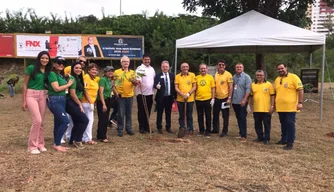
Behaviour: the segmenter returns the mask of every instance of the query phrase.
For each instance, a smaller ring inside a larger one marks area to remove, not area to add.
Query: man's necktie
[[[165,94],[163,95],[168,96],[168,91],[169,93],[168,86],[168,82],[167,73],[165,73]]]

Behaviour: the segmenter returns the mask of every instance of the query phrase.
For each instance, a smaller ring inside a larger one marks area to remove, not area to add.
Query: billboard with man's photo
[[[119,59],[125,55],[132,59],[141,59],[143,54],[143,36],[82,36],[82,54],[87,57],[106,58]]]

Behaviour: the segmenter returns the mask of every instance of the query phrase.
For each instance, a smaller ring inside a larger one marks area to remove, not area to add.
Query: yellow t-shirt
[[[135,78],[135,74],[133,70],[128,70],[130,71],[126,72],[121,68],[122,69],[119,69],[114,72],[115,80],[116,81],[123,78],[123,82],[122,83],[119,87],[116,85],[116,89],[119,94],[121,94],[121,97],[127,98],[135,96],[134,95],[134,86],[132,82],[128,80],[131,78]],[[123,75],[125,72],[125,78]]]
[[[200,101],[204,101],[207,100],[212,99],[212,88],[216,87],[215,86],[215,84],[213,76],[209,74],[207,74],[204,76],[200,75],[196,76],[197,87],[196,92],[195,99]]]
[[[68,66],[64,68],[64,76],[69,76],[71,73],[71,66]],[[84,69],[83,71],[82,69],[82,74],[85,75]]]
[[[262,83],[255,83],[253,82],[251,86],[251,93],[250,93],[253,97],[253,111],[256,112],[269,112],[269,108],[271,107],[271,95],[272,97],[275,93],[273,86],[270,82],[266,81],[268,82]]]
[[[194,73],[188,72],[188,75],[181,75],[181,73],[176,75],[175,80],[175,85],[178,85],[179,90],[183,93],[185,94],[189,92],[192,88],[193,87],[193,83],[196,83],[196,78]],[[181,95],[177,94],[177,101],[182,102],[184,102],[184,98]],[[194,93],[192,93],[189,97],[187,101],[188,102],[193,102],[194,100]]]
[[[97,78],[91,79],[91,78],[88,73],[83,77],[84,81],[84,86],[85,90],[87,93],[89,97],[91,102],[94,103],[95,103],[97,96],[99,87],[98,83]],[[84,95],[81,100],[82,103],[88,103],[88,101]]]
[[[298,90],[299,90],[303,89],[303,85],[299,77],[296,75],[292,73],[288,73],[287,76],[281,77],[277,77],[275,81],[274,86],[276,94],[275,102],[276,106],[276,111],[279,112],[297,112],[298,96]]]
[[[229,89],[228,85],[229,83],[233,83],[233,78],[231,73],[225,70],[223,74],[217,73],[215,75],[215,80],[216,90],[215,97],[219,99],[223,99],[227,97],[228,97],[228,93]]]

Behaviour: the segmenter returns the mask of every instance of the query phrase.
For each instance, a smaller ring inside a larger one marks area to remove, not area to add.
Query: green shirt
[[[104,76],[100,79],[99,83],[99,87],[104,87],[104,89],[103,93],[104,99],[105,99],[111,96],[111,81],[105,76]],[[100,100],[99,93],[97,99]]]
[[[43,90],[45,89],[44,82],[45,76],[44,78],[44,73],[40,72],[36,74],[34,79],[33,80],[31,74],[32,76],[34,69],[34,65],[29,65],[26,70],[25,73],[25,74],[30,76],[28,83],[28,84],[27,88],[30,89],[39,90]]]
[[[65,96],[66,94],[65,90],[57,92],[54,90],[51,84],[51,83],[55,82],[59,82],[58,83],[59,86],[66,85],[67,83],[67,82],[61,75],[56,73],[52,71],[48,76],[48,95],[51,96]]]
[[[72,89],[76,90],[76,94],[79,100],[81,99],[83,95],[83,91],[80,91],[76,89],[77,85],[76,87],[77,83],[76,79],[72,76],[69,78],[73,80],[73,84],[68,88],[71,89]],[[67,99],[71,98],[70,91],[69,89],[69,93],[67,96]]]

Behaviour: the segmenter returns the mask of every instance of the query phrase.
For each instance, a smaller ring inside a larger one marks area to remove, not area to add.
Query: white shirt
[[[141,81],[141,85],[137,85],[135,88],[136,95],[142,94],[143,95],[153,95],[154,93],[154,89],[153,87],[154,83],[155,71],[153,67],[149,66],[148,67],[143,64],[141,64],[141,65],[137,67],[136,72],[143,73],[146,75],[138,79]]]
[[[167,78],[168,86],[168,97],[170,94],[171,86],[170,82],[169,73],[168,72],[166,73],[163,72],[164,76],[164,82],[165,80],[165,83]]]
[[[91,49],[92,49],[93,56],[96,57],[96,51],[94,45],[93,43],[93,45],[89,44]]]

